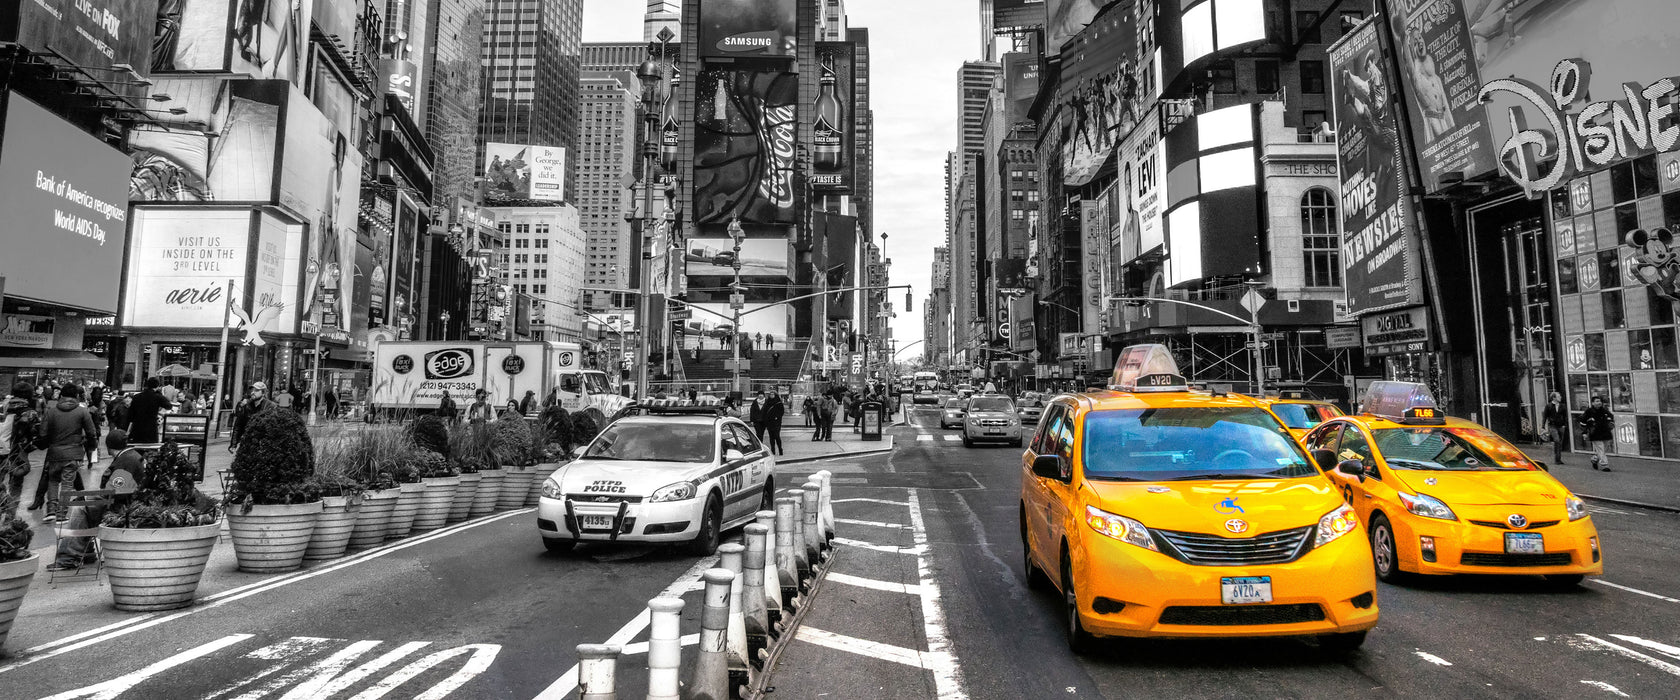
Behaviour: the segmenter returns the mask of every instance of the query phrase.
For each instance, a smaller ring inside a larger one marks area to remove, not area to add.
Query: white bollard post
[[[796,577],[800,588],[804,587],[803,583],[811,574],[812,563],[809,558],[805,544],[804,489],[796,488],[788,491],[788,496],[792,499],[793,533],[792,546],[794,557]]]
[[[811,480],[803,484],[804,545],[813,570],[824,560],[824,538],[820,521],[820,499],[821,485],[817,480]]]
[[[678,598],[656,598],[647,603],[650,614],[650,633],[648,657],[649,676],[647,700],[681,700],[679,675],[681,662],[680,614],[685,602]]]
[[[615,645],[583,644],[575,647],[579,658],[579,700],[616,700],[616,666],[622,647]]]
[[[781,578],[777,564],[776,525],[776,514],[774,510],[765,510],[756,512],[757,524],[765,527],[764,589],[767,618],[772,623],[780,618],[783,605],[782,601]]]
[[[713,568],[703,573],[705,584],[698,655],[688,697],[692,700],[725,700],[732,697],[729,690],[729,669],[727,631],[729,620],[729,602],[730,588],[736,575],[727,569]]]
[[[776,499],[776,560],[783,603],[782,607],[784,616],[794,607],[798,590],[799,570],[795,544],[796,528],[795,498],[789,496]]]
[[[745,631],[748,639],[748,660],[753,660],[753,648],[762,648],[768,645],[767,638],[770,633],[767,602],[766,575],[766,541],[768,532],[764,525],[752,522],[744,528],[745,545],[742,600]]]
[[[720,568],[728,570],[733,574],[729,596],[727,638],[729,667],[731,674],[748,675],[748,647],[744,611],[744,557],[746,546],[731,542],[719,546]],[[742,681],[750,683],[750,678]]]
[[[828,469],[817,472],[822,485],[820,507],[821,505],[821,521],[823,526],[825,546],[832,546],[831,542],[836,532],[832,503],[833,499],[832,474]]]

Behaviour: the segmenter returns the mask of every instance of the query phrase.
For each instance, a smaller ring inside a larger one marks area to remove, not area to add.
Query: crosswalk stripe
[[[928,434],[918,434],[917,437],[917,441],[933,441],[935,438],[935,436]]]
[[[903,524],[872,521],[842,518],[834,518],[835,522],[839,523],[898,529],[905,529],[911,526]]]
[[[826,576],[826,581],[839,583],[856,587],[892,592],[920,595],[921,587],[917,585],[911,585],[877,580],[854,576],[836,572],[829,572]]]
[[[961,436],[955,435],[944,435],[943,439],[948,442],[954,442],[962,440]]]
[[[808,625],[802,625],[796,636],[800,640],[828,648],[880,659],[918,668],[930,668],[930,663],[949,663],[949,653],[926,652],[844,635],[815,628]],[[929,657],[944,657],[937,660]]]
[[[838,545],[889,553],[899,553],[919,555],[925,553],[925,547],[919,546],[904,547],[893,545],[883,545],[852,539],[836,537],[832,541]]]

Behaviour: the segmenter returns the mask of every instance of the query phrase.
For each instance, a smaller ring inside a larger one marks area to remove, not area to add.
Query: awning
[[[106,359],[78,350],[0,347],[0,367],[25,368],[107,370],[109,365]]]

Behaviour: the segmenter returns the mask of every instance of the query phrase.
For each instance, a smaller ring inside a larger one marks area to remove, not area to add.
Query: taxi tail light
[[[1433,537],[1425,536],[1420,536],[1420,547],[1423,560],[1427,562],[1437,562],[1437,554]]]
[[[1148,529],[1138,521],[1102,510],[1092,506],[1087,506],[1085,516],[1087,524],[1094,530],[1103,535],[1153,551],[1159,551]]]

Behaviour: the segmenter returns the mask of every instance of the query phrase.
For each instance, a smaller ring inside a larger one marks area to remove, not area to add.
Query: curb
[[[797,632],[810,608],[829,572],[840,555],[840,547],[835,547],[830,550],[830,557],[817,575],[813,576],[810,587],[805,594],[805,604],[801,605],[782,632],[769,656],[765,659],[761,670],[747,687],[742,695],[743,700],[763,700],[767,695],[775,692],[775,688],[769,682],[783,653],[797,637]]]
[[[891,452],[896,448],[889,446],[883,448],[836,454],[806,457],[797,457],[784,460],[778,459],[776,463],[778,467],[786,465],[807,463],[826,460],[847,458]]]
[[[1648,503],[1637,501],[1597,496],[1576,492],[1575,495],[1585,500],[1628,507],[1632,507],[1671,513],[1680,513],[1680,507]]]

